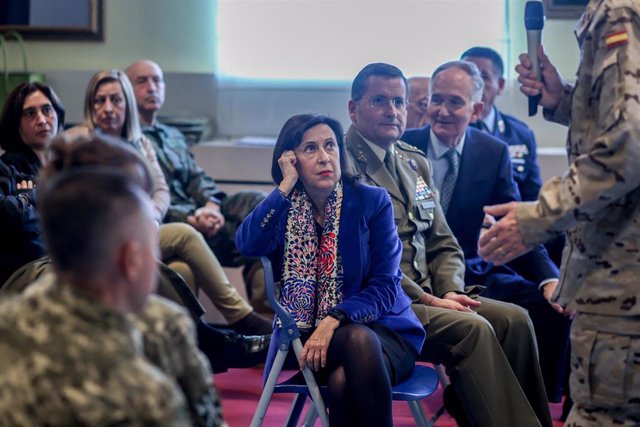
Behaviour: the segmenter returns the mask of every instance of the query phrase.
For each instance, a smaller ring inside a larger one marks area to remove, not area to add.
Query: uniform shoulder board
[[[410,152],[422,155],[422,156],[426,157],[426,153],[414,146],[399,140],[400,141],[396,141],[395,146],[396,149],[399,149],[403,151]]]

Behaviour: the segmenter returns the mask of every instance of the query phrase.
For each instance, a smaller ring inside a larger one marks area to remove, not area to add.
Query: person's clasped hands
[[[205,235],[209,238],[213,237],[221,230],[225,223],[225,219],[220,209],[220,205],[209,201],[206,205],[196,209],[192,215],[187,216],[186,222]]]

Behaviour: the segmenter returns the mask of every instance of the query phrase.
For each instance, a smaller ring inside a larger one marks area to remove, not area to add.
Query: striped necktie
[[[448,161],[449,167],[443,181],[441,189],[441,205],[445,214],[446,214],[454,191],[459,169],[459,163],[460,159],[457,152],[453,147],[445,153],[445,157]]]

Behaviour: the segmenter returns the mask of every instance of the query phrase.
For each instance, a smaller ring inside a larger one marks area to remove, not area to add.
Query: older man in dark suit
[[[483,106],[481,101],[483,82],[476,64],[465,61],[454,61],[438,66],[432,77],[431,96],[428,108],[431,126],[407,131],[402,137],[404,141],[425,151],[434,168],[434,183],[440,192],[442,206],[448,222],[464,253],[466,268],[465,282],[472,284],[482,284],[487,287],[481,295],[521,305],[527,309],[536,329],[541,365],[548,396],[551,401],[559,401],[561,397],[567,356],[570,319],[561,313],[562,309],[557,306],[552,307],[545,298],[555,289],[559,272],[542,246],[505,266],[497,267],[480,259],[477,253],[477,244],[483,226],[489,226],[491,218],[485,218],[483,206],[521,199],[513,177],[507,144],[468,126],[480,116]]]
[[[392,65],[377,63],[366,66],[354,79],[349,107],[352,124],[346,135],[346,147],[349,158],[367,183],[386,188],[393,204],[394,217],[403,246],[401,262],[403,288],[413,301],[412,307],[425,327],[427,337],[420,359],[445,365],[453,385],[445,390],[445,402],[450,403],[458,396],[465,414],[456,414],[461,425],[504,426],[551,426],[551,419],[536,353],[536,346],[531,323],[525,311],[517,306],[477,296],[477,289],[465,289],[463,253],[447,224],[431,179],[432,170],[424,153],[398,140],[406,127],[407,82],[401,71]]]

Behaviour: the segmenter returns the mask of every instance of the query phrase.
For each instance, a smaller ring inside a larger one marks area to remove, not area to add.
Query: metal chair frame
[[[323,427],[329,427],[327,411],[322,394],[326,387],[319,387],[310,369],[306,365],[303,371],[304,385],[292,377],[285,381],[277,383],[278,378],[282,370],[288,352],[292,347],[298,360],[302,350],[299,329],[291,316],[276,299],[273,271],[270,259],[261,256],[265,276],[266,296],[273,308],[279,321],[280,333],[277,340],[278,349],[263,388],[262,394],[250,427],[258,427],[262,425],[273,393],[292,393],[296,394],[285,425],[290,426],[296,426],[308,397],[312,399],[312,406],[308,411],[303,422],[303,426],[312,426],[319,415]],[[440,410],[429,420],[426,415],[420,401],[433,393],[438,388],[438,376],[433,368],[416,364],[413,374],[405,381],[393,387],[392,392],[392,400],[407,402],[418,427],[431,427],[441,414]],[[270,344],[275,345],[274,341]]]

